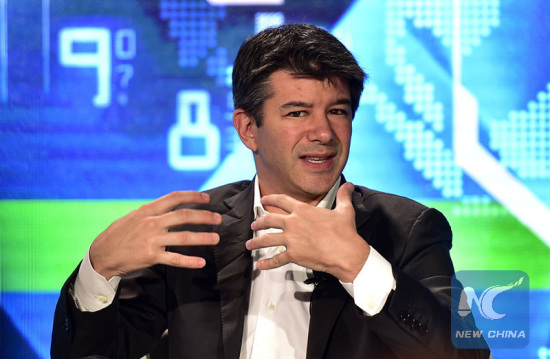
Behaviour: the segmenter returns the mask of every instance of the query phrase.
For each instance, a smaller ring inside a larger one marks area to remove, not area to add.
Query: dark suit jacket
[[[202,207],[221,213],[223,221],[219,226],[185,226],[174,230],[216,231],[221,237],[220,243],[213,247],[177,247],[169,250],[205,257],[207,265],[202,269],[196,270],[157,266],[126,276],[121,281],[115,302],[107,308],[95,313],[83,313],[77,309],[69,292],[77,271],[68,280],[62,290],[55,314],[51,352],[53,358],[72,358],[96,355],[112,358],[138,358],[149,351],[164,331],[168,327],[170,356],[174,358],[216,358],[235,359],[239,357],[245,315],[247,311],[253,261],[244,243],[252,236],[250,224],[253,220],[253,184],[248,180],[210,190],[211,203]],[[307,347],[307,358],[487,358],[488,350],[457,350],[450,340],[450,295],[451,277],[454,272],[449,253],[451,246],[451,230],[443,214],[405,198],[357,187],[352,195],[358,233],[392,264],[397,287],[390,295],[381,313],[371,317],[364,315],[335,277],[324,275],[315,286],[312,296],[310,329]]]

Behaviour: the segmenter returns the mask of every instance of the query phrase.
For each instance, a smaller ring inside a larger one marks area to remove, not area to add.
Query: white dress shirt
[[[304,280],[312,276],[312,271],[293,263],[274,269],[261,271],[257,269],[256,264],[259,259],[273,257],[285,247],[273,247],[252,251],[253,269],[249,309],[245,319],[240,359],[305,358],[310,316],[309,310],[311,294],[315,286],[305,284]],[[346,290],[354,299],[356,305],[363,310],[365,315],[371,316],[380,312],[392,289],[397,288],[390,263],[371,247],[371,251],[361,271],[352,283],[341,283]],[[89,250],[80,267],[74,286],[73,297],[78,308],[82,311],[98,311],[112,304],[121,277],[115,276],[108,281],[94,270],[90,263]],[[254,194],[254,214],[256,220],[267,213],[261,204],[258,180],[256,176]],[[340,180],[338,180],[317,207],[331,208],[334,203]],[[264,233],[281,231],[278,228],[254,232],[255,237]]]

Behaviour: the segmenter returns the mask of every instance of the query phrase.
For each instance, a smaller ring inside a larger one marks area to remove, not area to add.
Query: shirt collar
[[[262,217],[268,213],[263,207],[260,201],[261,196],[259,186],[259,179],[257,174],[254,182],[254,219]],[[341,177],[339,177],[335,183],[325,196],[319,203],[316,207],[331,209],[334,203],[336,196],[337,191],[340,185]]]

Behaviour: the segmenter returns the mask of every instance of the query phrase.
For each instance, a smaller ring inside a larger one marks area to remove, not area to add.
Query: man
[[[181,358],[484,358],[489,352],[457,350],[450,341],[450,287],[453,268],[449,253],[452,232],[442,214],[405,198],[377,192],[345,182],[342,173],[349,154],[352,124],[366,76],[348,50],[330,34],[312,25],[294,24],[266,30],[247,40],[238,52],[233,73],[234,125],[243,143],[252,151],[258,173],[254,180],[231,184],[202,193],[177,191],[147,204],[116,221],[94,240],[83,262],[64,285],[55,314],[52,344],[52,358],[95,356],[137,358],[149,352],[167,328],[170,357]]]

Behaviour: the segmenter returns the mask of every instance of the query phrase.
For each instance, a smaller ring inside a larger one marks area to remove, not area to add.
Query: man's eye
[[[330,114],[337,115],[346,115],[347,113],[347,111],[342,109],[333,109],[329,111]]]
[[[305,116],[306,112],[304,111],[295,111],[288,113],[287,116],[292,117],[301,117]]]

